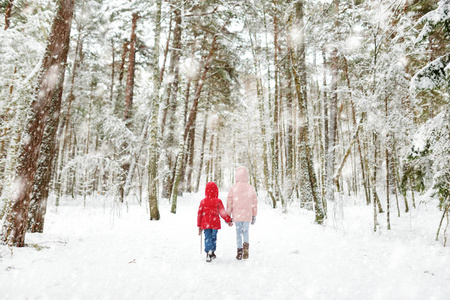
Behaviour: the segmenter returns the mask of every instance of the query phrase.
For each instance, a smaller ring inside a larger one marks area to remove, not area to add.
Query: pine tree
[[[30,202],[30,196],[32,189],[45,127],[49,116],[50,107],[53,98],[61,97],[64,79],[65,68],[69,47],[70,35],[74,4],[74,0],[58,0],[56,7],[57,12],[53,23],[51,33],[48,42],[37,86],[35,98],[31,106],[30,112],[25,127],[25,131],[26,135],[21,146],[18,165],[16,171],[15,185],[16,191],[11,200],[12,204],[2,228],[2,241],[10,245],[22,247],[25,243],[25,236],[27,225]]]

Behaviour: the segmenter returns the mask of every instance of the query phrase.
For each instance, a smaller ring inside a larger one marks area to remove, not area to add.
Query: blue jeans
[[[216,250],[217,236],[218,230],[212,229],[204,229],[205,239],[205,252],[214,251]]]
[[[237,222],[235,223],[236,227],[237,243],[237,248],[243,248],[243,242],[247,243],[249,243],[249,226],[250,222]],[[242,240],[243,237],[243,241]]]

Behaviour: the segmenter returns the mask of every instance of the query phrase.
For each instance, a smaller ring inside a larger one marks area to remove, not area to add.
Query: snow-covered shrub
[[[415,136],[413,143],[412,150],[408,157],[410,164],[411,172],[414,173],[415,178],[431,178],[431,184],[426,184],[425,179],[421,183],[424,189],[431,189],[432,195],[439,197],[441,207],[448,205],[450,190],[450,109],[446,109],[435,117],[421,126]]]

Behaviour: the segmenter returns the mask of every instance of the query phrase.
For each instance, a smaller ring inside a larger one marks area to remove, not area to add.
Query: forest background
[[[450,119],[449,96],[450,40],[450,1],[413,0],[253,1],[201,1],[1,0],[0,7],[2,15],[0,37],[0,218],[2,222],[1,241],[11,246],[25,246],[25,232],[43,232],[48,198],[54,199],[56,207],[62,198],[86,201],[87,197],[106,199],[112,203],[147,202],[151,220],[160,220],[159,202],[169,200],[171,213],[177,212],[177,197],[183,193],[197,192],[207,181],[215,181],[221,190],[228,188],[233,181],[235,166],[246,165],[261,202],[285,213],[294,206],[313,211],[315,223],[343,220],[346,205],[370,205],[373,209],[373,231],[380,230],[380,218],[386,219],[386,229],[391,230],[391,214],[401,216],[420,205],[419,200],[438,206],[442,213],[435,229],[441,227],[450,205]],[[435,238],[446,242],[446,233],[438,230]]]

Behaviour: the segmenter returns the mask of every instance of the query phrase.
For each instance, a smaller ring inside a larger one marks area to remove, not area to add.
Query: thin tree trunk
[[[160,75],[160,82],[162,83],[163,81],[166,63],[170,46],[170,40],[172,32],[172,23],[173,15],[171,14],[169,22],[168,34],[165,48],[164,52],[163,61],[161,66]],[[158,51],[159,53],[159,48]]]
[[[192,177],[194,160],[195,148],[195,129],[191,129],[189,133],[188,152],[188,158],[186,162],[186,167],[187,165],[186,171],[185,184],[185,188],[186,192],[191,193],[192,191]]]
[[[44,131],[46,124],[46,120],[49,115],[50,106],[54,97],[58,97],[63,87],[65,68],[69,47],[70,35],[74,5],[74,0],[58,0],[56,5],[57,11],[54,19],[45,54],[36,92],[36,97],[32,102],[29,116],[27,120],[25,129],[28,137],[21,146],[16,174],[16,188],[15,193],[12,199],[12,205],[6,217],[2,230],[2,241],[10,245],[21,247],[25,245],[25,237],[27,226],[30,201],[30,195],[33,189],[34,177],[37,167]]]
[[[372,193],[375,201],[378,207],[378,212],[380,213],[384,213],[384,210],[382,209],[381,202],[379,199],[378,194],[376,190],[377,181],[378,167],[378,156],[379,152],[378,139],[378,134],[374,132],[373,135],[374,154],[373,175],[371,178]]]
[[[136,34],[137,20],[139,19],[139,15],[135,12],[132,16],[132,27],[130,41],[129,58],[128,65],[128,70],[126,87],[125,98],[124,115],[124,119],[129,126],[128,122],[132,115],[132,109],[134,89],[135,65],[136,41]]]
[[[7,30],[9,28],[10,24],[10,19],[12,11],[13,5],[13,0],[7,0],[7,2],[5,12],[5,26],[4,30]]]
[[[329,109],[329,121],[328,152],[326,157],[327,161],[327,182],[326,186],[327,192],[326,191],[327,196],[326,198],[327,202],[334,202],[333,176],[335,167],[336,151],[335,152],[337,129],[337,91],[338,69],[338,64],[337,49],[332,50],[332,72],[331,93]]]
[[[113,103],[114,95],[115,74],[115,51],[114,42],[112,39],[111,43],[112,53],[111,52],[112,57],[111,72],[111,77],[110,94],[110,102]]]
[[[409,180],[411,189],[412,196],[413,208],[416,208],[415,201],[415,196],[414,189],[413,180],[410,176]]]
[[[329,104],[328,94],[324,88],[323,97],[323,117],[322,115],[323,121],[323,151],[324,155],[323,162],[323,174],[324,174],[322,182],[323,186],[322,187],[322,193],[324,201],[324,211],[327,211],[326,206],[327,208],[327,201],[326,197],[327,193],[328,173],[328,164],[329,142],[329,110],[328,110],[330,103]],[[323,88],[327,87],[327,62],[326,53],[325,49],[322,49],[323,67],[324,65],[323,76]]]
[[[148,198],[150,210],[150,220],[159,220],[160,218],[158,199],[158,167],[159,153],[158,140],[159,134],[158,121],[160,102],[159,93],[161,86],[161,75],[159,68],[159,52],[161,28],[161,16],[162,0],[158,0],[157,5],[155,23],[155,35],[153,57],[153,86],[154,84],[152,114],[150,124],[150,142],[148,176]]]
[[[336,151],[335,147],[337,143],[336,139],[337,137],[337,106],[338,98],[337,100],[338,70],[339,66],[338,49],[334,48],[331,53],[331,71],[332,75],[331,82],[331,93],[330,102],[328,108],[329,114],[328,147],[328,151],[326,155],[327,164],[326,177],[326,202],[335,202],[335,210],[341,210],[340,198],[337,202],[335,200],[333,178],[335,170]],[[334,19],[335,17],[334,26],[339,27],[338,17],[339,13],[339,0],[334,0]]]
[[[279,185],[280,179],[279,168],[280,152],[279,148],[280,140],[280,132],[279,115],[280,105],[278,71],[279,68],[278,63],[278,52],[279,48],[278,41],[278,19],[277,12],[278,14],[277,4],[278,6],[277,0],[274,0],[274,5],[275,9],[274,14],[274,65],[275,68],[274,73],[275,88],[274,86],[274,101],[273,124],[273,134],[271,143],[272,143],[273,154],[272,159],[272,167],[274,187],[276,198],[281,199],[282,209],[283,213],[287,213],[287,209],[284,197],[281,193]]]
[[[202,142],[200,156],[200,161],[198,170],[196,183],[195,187],[194,192],[197,193],[199,189],[199,187],[202,171],[204,160],[204,152],[206,140],[207,132],[208,112],[208,110],[205,111],[204,129],[203,127]]]
[[[214,181],[214,163],[215,159],[214,152],[214,143],[216,136],[215,134],[212,134],[210,138],[209,153],[209,160],[207,166],[207,171],[208,169],[207,175],[207,179],[205,183],[205,184],[210,181]]]
[[[437,232],[436,237],[436,241],[440,240],[439,239],[440,229],[441,229],[443,220],[446,214],[448,214],[448,212],[450,205],[450,201],[445,207],[444,211],[441,218]]]
[[[396,150],[395,143],[394,141],[393,150],[393,154],[391,158],[391,173],[392,187],[394,191],[396,200],[396,204],[398,215],[399,218],[401,216],[398,198],[398,187],[397,174],[397,170],[395,161],[397,161],[393,158],[397,155],[395,155]]]
[[[176,147],[175,132],[177,103],[179,76],[179,66],[181,55],[182,17],[181,8],[177,6],[174,10],[175,20],[174,35],[172,45],[171,55],[169,69],[169,73],[172,79],[167,85],[166,92],[166,102],[163,111],[161,130],[164,148],[167,168],[166,166],[167,173],[163,175],[163,197],[171,198],[171,192],[173,188],[174,175],[177,164],[173,151]]]
[[[121,60],[121,64],[119,74],[119,85],[122,86],[122,82],[125,71],[126,56],[128,52],[128,47],[130,43],[130,41],[126,41],[123,45],[123,50]]]
[[[387,229],[391,231],[390,214],[390,154],[388,144],[389,146],[389,142],[390,136],[388,132],[386,135],[385,155],[386,169],[386,187],[387,215]],[[385,116],[387,120],[388,114],[388,101],[386,97],[385,102]]]

